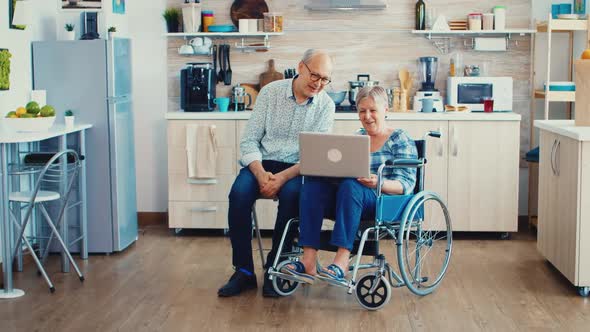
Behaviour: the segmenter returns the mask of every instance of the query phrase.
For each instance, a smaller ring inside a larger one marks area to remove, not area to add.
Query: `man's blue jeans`
[[[260,188],[256,178],[248,167],[243,167],[235,180],[229,195],[229,211],[228,215],[229,233],[232,245],[232,261],[236,270],[243,269],[254,272],[252,252],[252,223],[251,214],[253,205],[260,195]],[[272,248],[268,255],[265,268],[270,267],[274,261],[282,235],[288,220],[298,216],[299,208],[299,196],[302,178],[298,176],[285,183],[278,193],[278,210],[272,240]],[[293,164],[274,161],[264,160],[262,164],[265,170],[274,174],[293,166]],[[293,236],[292,231],[285,243],[283,248],[290,248]]]
[[[361,219],[375,219],[376,195],[373,190],[350,178],[342,179],[306,176],[301,190],[300,201],[300,233],[299,242],[301,246],[319,249],[320,245],[320,232],[324,217],[334,219],[335,223],[330,243],[335,246],[352,250]]]

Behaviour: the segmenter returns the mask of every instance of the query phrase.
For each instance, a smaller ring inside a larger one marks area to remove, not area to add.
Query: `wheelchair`
[[[350,260],[348,283],[336,285],[347,289],[347,294],[353,294],[360,305],[369,310],[379,310],[391,300],[392,287],[398,288],[405,286],[414,294],[424,296],[433,292],[441,283],[447,271],[452,253],[452,226],[450,214],[443,200],[437,193],[423,190],[426,160],[426,137],[441,138],[441,132],[431,131],[424,135],[423,139],[415,141],[418,154],[418,159],[404,159],[389,161],[381,165],[378,169],[377,196],[375,220],[361,221]],[[293,261],[299,261],[304,249],[298,245],[296,237],[289,251],[283,252],[285,239],[290,231],[297,234],[299,220],[295,218],[288,221],[282,236],[277,255],[268,274],[276,292],[282,296],[289,296],[295,292],[300,283],[297,277],[281,272],[282,268]],[[385,195],[381,193],[384,168],[407,167],[417,169],[415,190],[411,195]],[[399,275],[380,251],[381,247],[388,243],[396,246]],[[320,250],[333,251],[338,249],[329,244],[330,235],[329,231],[322,231]],[[372,262],[361,264],[361,256],[373,256]],[[360,277],[359,270],[370,270]]]

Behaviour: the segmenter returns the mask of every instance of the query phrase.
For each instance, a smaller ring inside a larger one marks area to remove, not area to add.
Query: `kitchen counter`
[[[470,113],[418,113],[410,112],[404,113],[390,112],[386,115],[388,120],[403,120],[414,121],[418,120],[427,121],[445,121],[445,120],[460,121],[521,121],[521,115],[511,112],[483,113],[484,112]],[[252,111],[244,112],[167,112],[165,118],[168,120],[246,120],[250,118]],[[335,120],[358,120],[357,113],[336,113]]]
[[[590,141],[590,127],[575,127],[575,120],[534,120],[534,126],[541,129],[571,138],[578,141]]]

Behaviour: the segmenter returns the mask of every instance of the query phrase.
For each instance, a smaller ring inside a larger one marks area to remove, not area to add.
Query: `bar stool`
[[[81,159],[75,151],[68,149],[57,153],[40,169],[32,170],[39,173],[33,191],[25,191],[13,192],[9,194],[9,201],[18,205],[24,204],[26,210],[23,221],[16,219],[16,214],[10,211],[11,219],[17,231],[16,243],[12,257],[16,257],[21,245],[21,241],[24,242],[32,257],[40,273],[47,283],[51,292],[55,292],[55,288],[43,267],[43,262],[46,258],[54,237],[56,238],[63,251],[76,272],[81,282],[84,282],[84,277],[71,255],[66,244],[60,235],[57,228],[62,227],[68,227],[68,225],[61,225],[63,220],[65,210],[68,205],[68,200],[79,171],[81,167]],[[45,222],[51,230],[48,241],[41,260],[37,256],[33,247],[24,233],[31,218],[32,214],[34,208],[38,208]],[[47,211],[45,204],[50,202],[54,202],[61,199],[61,203],[58,216],[55,224]],[[66,183],[65,190],[63,196],[58,192],[50,190],[41,190],[41,186],[54,186],[61,183],[65,177]],[[71,157],[72,162],[67,162],[64,166],[56,161],[62,158]]]

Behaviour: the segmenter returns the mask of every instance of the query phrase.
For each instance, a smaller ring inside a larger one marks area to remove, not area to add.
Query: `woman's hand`
[[[377,175],[373,174],[370,174],[370,177],[366,178],[367,177],[363,177],[357,178],[357,182],[358,181],[365,186],[369,188],[376,188],[377,184]]]

